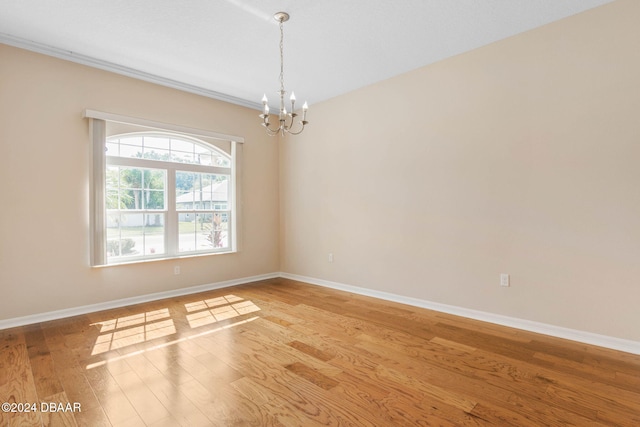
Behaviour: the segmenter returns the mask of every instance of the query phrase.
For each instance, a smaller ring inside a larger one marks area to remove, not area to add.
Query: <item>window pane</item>
[[[166,253],[165,239],[165,213],[151,214],[114,213],[107,215],[107,259],[111,261],[124,258],[137,257],[145,255],[151,256],[156,255],[161,255]]]
[[[119,156],[122,157],[140,158],[142,155],[142,147],[129,145],[125,144],[120,144],[120,149]]]
[[[141,136],[129,135],[131,136],[125,136],[118,139],[120,144],[127,144],[127,145],[139,147],[141,149],[143,145],[143,137]]]
[[[143,158],[153,160],[167,161],[171,161],[171,158],[169,150],[164,150],[152,148],[145,147],[144,150]]]
[[[195,162],[198,164],[209,166],[213,165],[213,157],[211,153],[196,153]]]
[[[193,186],[193,182],[195,178],[195,173],[187,172],[182,172],[178,171],[176,174],[176,190],[191,190]]]
[[[141,204],[140,190],[133,190],[121,189],[119,193],[119,204],[118,209],[130,209],[128,210],[140,209],[141,207],[140,202]]]
[[[109,188],[117,188],[119,184],[119,168],[116,166],[107,166],[106,171],[106,187]]]
[[[178,214],[180,219],[179,248],[179,252],[207,251],[215,249],[224,249],[229,247],[228,218],[228,213],[208,212],[191,212]]]
[[[144,209],[148,210],[153,209],[164,210],[164,205],[165,199],[164,194],[165,194],[163,190],[144,190]]]
[[[222,248],[228,248],[229,244],[228,221],[228,217],[226,213],[215,213],[213,216],[213,223],[212,242],[213,246],[217,249]]]
[[[197,213],[196,216],[197,227],[196,238],[196,246],[197,250],[205,250],[213,248],[212,238],[213,234],[213,215],[210,213]]]
[[[107,209],[135,210],[144,209],[154,209],[165,210],[166,201],[166,195],[164,190],[166,186],[166,170],[109,166],[106,172],[106,205]]]
[[[228,212],[197,212],[183,213],[179,214],[180,225],[179,248],[179,252],[207,251],[219,249],[228,249],[230,240],[229,237],[229,217]]]
[[[120,214],[109,214],[106,219],[107,223],[107,236],[108,240],[120,239],[120,230],[119,226],[120,218]]]
[[[144,136],[144,146],[158,149],[167,150],[167,152],[170,148],[170,138],[166,137],[158,136]]]
[[[142,228],[143,218],[143,214],[109,214],[107,218],[107,259],[118,257],[129,257],[139,255],[141,250],[144,246]]]
[[[165,253],[165,214],[145,214],[144,239],[144,255],[157,255]]]
[[[211,149],[196,143],[195,145],[194,143],[194,150],[196,154],[207,154],[205,153],[211,154]]]
[[[194,251],[196,247],[195,226],[195,214],[191,213],[180,213],[179,216],[179,252],[185,252]]]
[[[144,188],[153,189],[165,189],[165,179],[166,173],[164,170],[148,169],[144,169]]]
[[[106,209],[118,209],[120,205],[119,198],[119,168],[110,166],[106,168],[105,183],[106,197],[105,201]]]
[[[125,249],[121,254],[129,256],[140,255],[143,251],[144,244],[143,240],[144,234],[143,230],[144,218],[144,214],[128,214],[120,214],[120,223],[121,247]],[[127,251],[126,248],[130,248]]]
[[[105,201],[106,209],[118,209],[120,208],[119,199],[119,194],[117,189],[113,190],[114,189],[107,189],[106,194],[106,199]]]
[[[179,210],[190,210],[194,208],[194,201],[195,193],[191,191],[178,190],[176,194],[176,208]]]
[[[194,152],[194,143],[192,142],[179,139],[171,139],[171,149],[172,151],[176,151],[192,153]]]
[[[184,163],[194,163],[194,154],[191,152],[173,151],[172,149],[171,154],[171,159],[173,162]]]
[[[215,205],[226,204],[228,202],[229,180],[229,176],[212,174],[198,173],[176,172],[176,185],[178,188],[176,194],[176,209],[181,210],[209,210],[213,209]]]
[[[211,149],[203,146],[199,144],[194,145],[195,152],[195,156],[194,160],[196,164],[207,165],[213,165],[214,154]]]
[[[230,166],[230,162],[229,158],[226,157],[218,154],[214,154],[214,165],[229,168]]]
[[[135,188],[137,189],[142,188],[142,176],[141,169],[139,169],[120,167],[120,188],[127,188],[131,189]]]
[[[217,175],[213,185],[212,186],[212,192],[211,199],[213,203],[225,203],[229,201],[228,195],[229,187],[229,176]]]
[[[164,190],[165,186],[165,181],[166,172],[162,170],[145,169],[143,172],[143,181],[142,183],[145,189],[143,201],[144,209],[165,209],[165,194]]]

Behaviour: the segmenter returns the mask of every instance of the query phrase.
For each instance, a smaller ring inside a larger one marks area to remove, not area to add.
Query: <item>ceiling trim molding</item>
[[[24,39],[0,32],[0,43],[35,52],[110,72],[155,84],[214,99],[257,110],[262,110],[262,104],[255,102],[251,102],[235,97],[211,90],[138,70],[70,51],[57,48],[40,43]]]

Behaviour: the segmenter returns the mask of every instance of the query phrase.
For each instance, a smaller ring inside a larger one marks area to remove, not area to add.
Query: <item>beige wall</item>
[[[640,55],[638,50],[640,1],[622,0],[313,106],[309,112],[310,126],[301,136],[286,140],[281,151],[281,269],[285,272],[631,340],[640,341]],[[512,287],[499,288],[499,273],[511,274]],[[334,253],[334,263],[327,263],[327,253]]]
[[[266,137],[259,125],[256,111],[109,73],[0,44],[0,204],[0,320],[193,286],[275,272],[279,269],[278,239],[278,146],[276,140]],[[88,124],[81,114],[85,108],[244,136],[242,249],[241,253],[101,268],[89,268],[88,200],[89,194],[89,149]],[[173,265],[181,265],[181,275],[173,275]]]

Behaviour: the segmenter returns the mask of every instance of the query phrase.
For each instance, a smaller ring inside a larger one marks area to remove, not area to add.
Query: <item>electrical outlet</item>
[[[500,286],[503,287],[509,287],[510,285],[510,275],[508,274],[503,274],[505,273],[501,274],[500,275]]]
[[[174,266],[174,275],[179,275],[181,272],[180,266]]]

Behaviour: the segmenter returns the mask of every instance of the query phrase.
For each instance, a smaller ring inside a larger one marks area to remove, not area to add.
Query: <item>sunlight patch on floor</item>
[[[97,338],[91,352],[93,356],[158,339],[177,333],[176,327],[168,308],[133,314],[103,321],[91,325],[100,327],[100,334]],[[252,302],[234,295],[228,295],[184,304],[187,313],[185,318],[192,329],[239,317],[251,313],[260,311],[259,307]]]
[[[188,313],[186,317],[191,327],[195,328],[233,318],[253,312],[260,311],[260,308],[252,302],[243,299],[234,295],[228,295],[226,296],[184,304]]]
[[[170,317],[169,309],[163,309],[131,315],[100,322],[93,325],[100,325],[100,334],[97,338],[91,354],[95,355],[144,342],[176,333],[176,329],[173,321]]]
[[[255,316],[244,320],[229,324],[213,329],[206,330],[200,333],[163,343],[141,350],[136,351],[120,356],[113,357],[94,363],[86,365],[87,370],[106,365],[110,362],[114,362],[159,349],[164,348],[190,340],[225,330],[251,322],[260,318]]]

